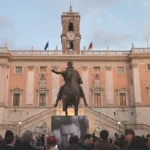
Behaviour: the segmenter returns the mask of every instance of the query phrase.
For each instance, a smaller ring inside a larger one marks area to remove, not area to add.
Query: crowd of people
[[[34,140],[32,131],[27,130],[24,132],[21,138],[15,137],[13,132],[9,130],[6,131],[5,136],[3,139],[0,135],[0,150],[133,150],[150,150],[150,135],[147,135],[147,137],[141,136],[136,136],[134,130],[130,129],[125,130],[125,134],[120,136],[116,133],[115,134],[115,138],[113,141],[109,136],[109,132],[106,130],[102,130],[99,137],[97,137],[93,134],[87,134],[83,137],[85,138],[81,142],[78,136],[71,136],[68,142],[68,147],[65,149],[61,149],[61,147],[58,147],[56,137],[54,136],[45,137],[45,135],[44,134],[35,138]]]

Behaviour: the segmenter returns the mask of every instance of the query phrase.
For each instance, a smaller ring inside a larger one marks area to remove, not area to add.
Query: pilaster
[[[82,74],[83,84],[83,88],[86,98],[88,105],[89,103],[89,78],[88,67],[89,66],[85,65],[80,66],[82,67]]]
[[[134,63],[130,66],[132,67],[133,77],[133,84],[134,88],[133,86],[134,96],[134,100],[135,104],[141,104],[142,102],[141,97],[141,93],[140,78],[138,64],[136,63]]]
[[[7,96],[6,97],[7,93],[7,89],[8,91],[7,86],[8,72],[9,65],[6,63],[1,63],[0,66],[0,90],[1,88],[0,93],[0,105],[3,106],[6,104],[6,100]]]
[[[60,87],[59,86],[59,75],[58,75],[54,73],[52,73],[52,104],[53,106],[56,101],[57,95]],[[51,69],[58,70],[59,68],[59,66],[55,65],[51,67],[53,68]]]
[[[106,97],[107,105],[113,105],[114,103],[114,95],[113,80],[113,76],[112,67],[110,66],[105,66],[106,70]]]
[[[26,104],[29,105],[33,105],[34,99],[34,78],[35,80],[34,71],[34,66],[30,65],[31,66],[28,66],[27,74],[27,78],[26,91]]]

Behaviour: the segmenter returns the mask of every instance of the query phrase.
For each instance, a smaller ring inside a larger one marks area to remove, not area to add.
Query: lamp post
[[[19,124],[19,139],[20,137],[21,126],[22,122],[17,123]]]
[[[119,130],[119,135],[120,133],[120,126],[121,122],[119,120],[118,122]]]

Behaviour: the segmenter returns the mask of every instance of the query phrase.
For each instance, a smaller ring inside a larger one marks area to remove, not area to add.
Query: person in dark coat
[[[31,131],[27,130],[23,133],[23,135],[21,140],[21,144],[19,145],[18,146],[16,150],[35,150],[37,149],[33,147],[32,144],[33,133]]]
[[[118,149],[115,145],[108,142],[108,138],[109,134],[107,130],[102,130],[100,133],[100,143],[94,146],[93,150],[118,150]]]
[[[93,136],[90,134],[86,134],[84,138],[84,140],[81,144],[80,142],[79,145],[80,150],[91,150],[93,145]]]
[[[79,140],[78,136],[71,136],[69,140],[69,145],[66,150],[79,150],[78,144]]]
[[[131,149],[145,150],[147,149],[147,146],[144,142],[143,138],[139,136],[135,136],[135,132],[131,129],[127,129],[125,132],[125,139],[127,142],[127,146],[126,144],[125,150],[131,150],[129,149],[133,150]]]
[[[15,138],[13,132],[9,130],[7,130],[5,136],[5,138],[0,148],[0,150],[15,150],[14,146],[15,142]]]
[[[1,140],[0,146],[0,150],[1,150],[4,145],[6,145],[6,141],[5,140],[8,135],[13,135],[13,132],[11,130],[7,130],[5,133],[5,135],[4,139]]]

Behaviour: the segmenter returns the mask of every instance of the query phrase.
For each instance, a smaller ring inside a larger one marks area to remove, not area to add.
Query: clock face
[[[67,36],[68,40],[74,40],[75,36],[74,32],[67,32]]]

